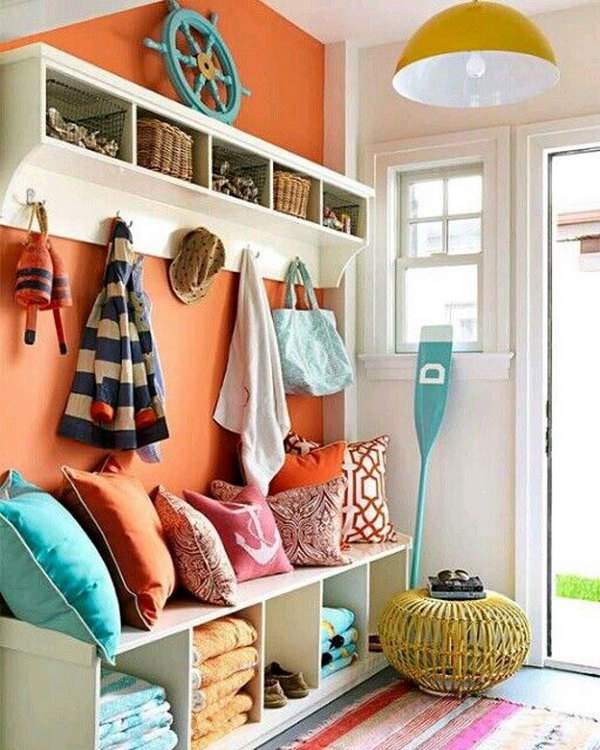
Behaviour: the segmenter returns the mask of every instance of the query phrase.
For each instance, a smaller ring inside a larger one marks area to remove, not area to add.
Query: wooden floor
[[[524,668],[514,677],[486,693],[489,697],[501,698],[519,703],[585,716],[591,716],[600,720],[600,677],[598,677],[551,669]],[[277,750],[281,747],[294,741],[337,714],[375,687],[382,687],[397,679],[394,671],[388,668],[369,680],[262,746],[258,750]]]

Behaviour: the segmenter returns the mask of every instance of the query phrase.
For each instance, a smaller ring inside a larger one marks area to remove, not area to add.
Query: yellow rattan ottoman
[[[530,645],[530,627],[524,611],[507,597],[488,591],[486,599],[466,601],[449,601],[430,598],[426,590],[411,590],[395,596],[386,607],[379,624],[379,631],[382,648],[391,665],[403,676],[413,681],[423,690],[437,694],[461,696],[479,692],[504,680],[518,671],[524,661]]]

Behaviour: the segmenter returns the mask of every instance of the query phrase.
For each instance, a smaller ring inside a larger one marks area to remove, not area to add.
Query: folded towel
[[[332,651],[326,652],[321,655],[321,666],[323,667],[341,658],[351,656],[357,652],[357,646],[353,643],[341,647]]]
[[[218,740],[244,724],[248,721],[248,713],[240,713],[230,719],[218,730],[192,740],[192,750],[202,750],[208,747]]]
[[[193,711],[200,711],[210,706],[229,694],[235,693],[251,680],[255,675],[255,669],[249,669],[237,673],[225,679],[203,688],[192,690],[193,706]]]
[[[101,741],[109,735],[121,732],[152,720],[156,715],[161,716],[166,713],[170,713],[170,703],[163,701],[150,701],[139,708],[124,712],[99,726],[99,737]]]
[[[322,677],[327,677],[335,672],[340,670],[351,665],[357,658],[356,652],[350,656],[338,658],[325,666],[321,667],[320,673]]]
[[[122,731],[113,731],[101,738],[100,743],[101,750],[112,750],[116,746],[125,745],[146,735],[153,730],[160,729],[170,728],[173,722],[173,718],[171,714],[165,711],[146,716],[145,720]]]
[[[256,667],[258,660],[258,651],[253,646],[248,646],[231,651],[209,659],[192,669],[192,687],[195,689],[209,685],[227,678],[238,672]]]
[[[231,719],[237,715],[247,713],[251,710],[253,703],[252,697],[248,693],[241,692],[236,694],[226,696],[203,711],[192,712],[192,733],[194,740],[220,730]]]
[[[112,750],[172,750],[178,745],[178,739],[176,734],[170,729],[158,729],[150,731],[134,741],[113,746]]]
[[[194,667],[209,659],[239,648],[253,645],[257,639],[257,632],[253,625],[245,619],[237,617],[224,617],[195,628],[193,638],[193,651]]]
[[[100,724],[112,721],[130,712],[138,710],[147,704],[163,702],[166,696],[164,688],[148,683],[141,679],[112,670],[102,668],[101,675],[99,717]]]
[[[357,642],[359,635],[358,631],[355,627],[351,627],[342,633],[336,635],[327,641],[321,643],[322,653],[324,654],[340,648],[346,645]]]
[[[355,617],[354,613],[348,609],[344,608],[338,608],[322,607],[321,635],[321,645],[326,643],[335,636],[342,633],[348,629],[353,625]]]

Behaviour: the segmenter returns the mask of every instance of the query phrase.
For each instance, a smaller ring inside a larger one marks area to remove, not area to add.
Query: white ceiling
[[[363,47],[405,40],[430,16],[460,2],[460,0],[262,0],[268,5],[313,36],[324,42],[353,40]],[[506,4],[514,7],[527,15],[531,15],[589,3],[595,0],[505,0]]]
[[[428,17],[460,0],[262,0],[268,5],[313,36],[324,42],[351,40],[363,46],[373,45],[404,40]],[[152,0],[0,0],[0,40],[15,38],[148,3]],[[510,4],[529,15],[587,3],[595,0],[505,0]]]

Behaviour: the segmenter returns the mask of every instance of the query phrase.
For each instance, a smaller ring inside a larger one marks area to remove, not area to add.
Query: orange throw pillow
[[[123,624],[149,630],[156,622],[167,600],[175,589],[175,567],[166,543],[159,517],[141,482],[135,477],[120,473],[106,472],[92,473],[67,467],[62,468],[67,483],[60,499],[78,521],[97,547],[111,573],[120,604]]]
[[[269,494],[273,495],[291,489],[323,484],[343,475],[343,465],[346,442],[340,441],[314,450],[304,455],[287,454],[282,468],[272,480],[270,486]]]

